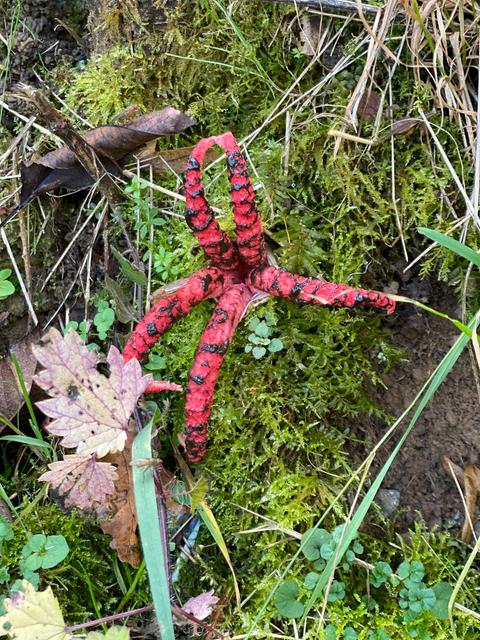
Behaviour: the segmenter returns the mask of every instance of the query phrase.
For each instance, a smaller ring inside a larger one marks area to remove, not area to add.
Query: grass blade
[[[418,232],[424,235],[428,238],[436,242],[442,246],[465,258],[480,268],[480,254],[474,250],[456,240],[437,231],[421,227],[418,228]]]
[[[20,443],[28,446],[35,447],[39,447],[50,450],[52,449],[51,445],[47,442],[38,440],[38,439],[22,435],[11,435],[0,437],[0,441],[7,441]]]
[[[152,467],[139,466],[134,463],[140,460],[152,458],[151,443],[151,431],[152,425],[151,420],[134,439],[132,451],[132,464],[135,498],[138,522],[144,557],[157,619],[161,629],[161,640],[174,640],[174,631],[170,600],[169,580],[167,566],[168,561],[164,553],[162,533],[160,529],[157,505],[157,500]]]

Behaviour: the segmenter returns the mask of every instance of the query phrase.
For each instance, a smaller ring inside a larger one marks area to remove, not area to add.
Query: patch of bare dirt
[[[400,504],[391,517],[395,525],[403,530],[412,525],[421,513],[428,527],[461,528],[464,512],[461,499],[455,484],[442,467],[441,458],[446,455],[462,467],[467,463],[480,464],[479,396],[470,355],[466,349],[421,416],[388,473],[381,488],[400,491]],[[388,389],[376,389],[376,402],[390,415],[399,416],[412,401],[421,387],[455,341],[458,332],[451,323],[410,305],[400,304],[397,311],[386,327],[392,342],[406,353],[407,360],[396,364],[382,377]],[[396,271],[400,294],[419,300],[455,318],[460,318],[460,309],[454,296],[448,288],[430,280],[421,281],[418,277]],[[377,441],[389,426],[383,420],[369,419],[358,426],[371,444]],[[379,454],[372,472],[378,471],[384,463],[398,438],[394,439]]]

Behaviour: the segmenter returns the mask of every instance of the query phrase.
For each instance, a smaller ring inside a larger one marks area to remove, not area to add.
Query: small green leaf
[[[10,525],[4,518],[0,517],[0,541],[13,539],[14,535],[12,527]]]
[[[55,566],[65,559],[69,551],[68,545],[65,539],[62,535],[46,536],[42,534],[37,534],[32,536],[24,546],[21,553],[22,561],[22,568],[28,570],[35,571],[40,568],[51,568]]]
[[[14,286],[10,281],[6,280],[1,280],[0,283],[0,297],[5,298],[3,297],[7,297],[11,295],[15,292],[15,288]]]
[[[275,604],[281,616],[289,619],[301,617],[304,610],[303,604],[297,599],[299,594],[299,588],[297,582],[294,580],[288,580],[280,585],[275,594]]]
[[[324,634],[324,640],[337,640],[337,632],[336,627],[332,624],[330,624],[325,627]]]
[[[348,626],[344,628],[344,640],[357,640],[357,633],[352,627]]]
[[[439,620],[444,620],[448,619],[448,604],[454,588],[446,582],[439,582],[432,587],[436,600],[431,609],[431,613]]]
[[[334,602],[338,600],[342,600],[345,596],[345,587],[344,583],[340,581],[334,580],[331,585],[330,590],[328,594],[328,602]]]
[[[12,274],[12,270],[8,268],[7,268],[0,270],[0,281],[8,279],[8,277]]]
[[[306,576],[304,580],[303,586],[307,589],[312,590],[315,586],[320,576],[318,573],[314,572],[309,572]]]
[[[10,577],[10,575],[6,567],[4,566],[0,566],[0,584],[4,584],[9,581]]]
[[[255,346],[252,351],[252,353],[255,359],[260,359],[266,354],[266,350],[265,347],[261,346]]]
[[[319,559],[321,556],[321,548],[324,543],[330,540],[331,536],[325,529],[319,529],[311,528],[304,533],[301,539],[301,551],[308,560],[313,561]]]
[[[262,321],[257,324],[257,325],[254,330],[257,336],[264,338],[266,338],[270,335],[271,331],[270,327],[263,321]]]
[[[273,353],[281,351],[284,347],[283,343],[280,339],[276,338],[275,338],[270,341],[268,348],[269,352]]]
[[[131,281],[139,285],[146,286],[147,282],[147,279],[145,274],[134,266],[127,260],[123,257],[121,253],[114,247],[112,247],[112,253],[116,258],[119,263],[120,268],[125,276]]]

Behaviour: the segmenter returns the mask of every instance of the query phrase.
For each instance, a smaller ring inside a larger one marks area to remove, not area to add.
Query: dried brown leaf
[[[469,544],[473,534],[472,526],[475,522],[477,517],[477,508],[476,506],[478,494],[480,491],[480,469],[472,464],[467,464],[463,469],[454,463],[447,457],[443,455],[442,464],[445,470],[460,486],[464,488],[465,494],[466,517],[462,528],[461,539],[464,543]]]
[[[381,98],[379,94],[375,92],[370,90],[366,90],[362,96],[360,100],[358,110],[358,117],[367,120],[375,118],[380,108],[381,104]]]
[[[0,414],[9,420],[15,416],[24,403],[24,399],[20,389],[14,365],[8,353],[5,357],[0,357]],[[20,367],[27,391],[30,390],[37,363],[37,361],[32,350],[32,345],[38,337],[37,333],[27,335],[24,339],[9,348],[9,353],[13,353],[16,357]]]
[[[118,478],[115,484],[116,493],[108,501],[108,510],[113,512],[113,516],[100,522],[103,531],[112,536],[111,547],[116,550],[120,560],[136,567],[140,565],[139,541],[136,533],[137,523],[133,485],[133,477],[131,465],[131,450],[133,439],[133,432],[129,432],[125,448],[122,452],[110,454],[103,459],[113,464],[117,467]]]
[[[48,482],[60,495],[65,496],[65,507],[76,507],[83,511],[96,513],[103,509],[108,496],[115,493],[114,481],[118,478],[115,468],[112,464],[104,462],[98,462],[94,456],[86,456],[68,455],[61,461],[48,464],[49,471],[40,476],[40,480]]]
[[[158,136],[181,132],[196,123],[194,119],[172,107],[167,107],[162,110],[148,113],[124,125],[106,125],[91,130],[83,136],[87,143],[94,149],[105,168],[114,175],[119,174],[119,168],[129,154],[142,145]],[[35,197],[61,187],[69,189],[82,189],[93,185],[93,179],[82,166],[74,153],[65,146],[40,157],[36,157],[21,165],[20,169],[22,182],[21,199],[20,206],[24,206]]]
[[[183,174],[189,157],[194,147],[185,147],[157,152],[155,149],[155,141],[153,141],[153,146],[149,143],[135,152],[134,157],[140,160],[143,166],[151,166],[154,175],[162,175],[172,171],[178,174]],[[217,159],[222,153],[214,149],[210,149],[206,152],[205,163],[207,164]]]
[[[78,335],[71,329],[64,337],[52,327],[44,338],[34,349],[37,359],[46,368],[34,378],[36,383],[53,397],[36,404],[48,416],[55,419],[46,427],[50,433],[62,437],[61,445],[68,448],[76,448],[79,455],[95,454],[99,457],[122,450],[127,438],[128,422],[138,399],[152,381],[152,375],[142,376],[140,364],[134,359],[125,364],[119,351],[114,347],[110,348],[107,358],[109,369],[106,376],[97,369],[98,357],[96,353],[88,351]]]

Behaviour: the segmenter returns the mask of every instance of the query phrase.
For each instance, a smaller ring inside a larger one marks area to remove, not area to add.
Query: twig
[[[322,10],[333,10],[347,13],[356,14],[358,13],[358,7],[357,3],[347,0],[259,0],[262,2],[267,2],[296,5],[300,8],[306,8]],[[361,8],[365,15],[375,16],[379,11],[381,7],[378,7],[362,3]]]

